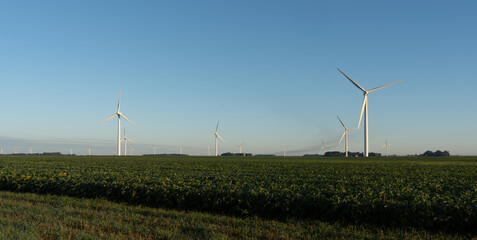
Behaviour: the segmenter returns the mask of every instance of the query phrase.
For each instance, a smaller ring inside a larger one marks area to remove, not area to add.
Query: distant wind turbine
[[[388,157],[388,147],[393,145],[391,144],[389,144],[387,138],[385,140],[385,145],[381,146],[386,148],[386,157]]]
[[[326,152],[326,148],[327,146],[323,140],[322,138],[322,148],[321,149],[323,152],[324,154]]]
[[[125,127],[124,129],[124,136],[121,141],[124,141],[124,154],[126,157],[127,153],[127,144],[128,140],[129,142],[133,142],[133,143],[135,142],[130,139],[126,137]]]
[[[220,138],[225,144],[225,140],[218,134],[218,129],[219,123],[218,121],[216,128],[215,133],[208,136],[206,137],[210,137],[215,136],[215,156],[218,156],[218,138]]]
[[[207,145],[207,148],[208,156],[210,156],[210,145]]]
[[[363,91],[364,97],[363,101],[362,108],[358,125],[358,129],[360,127],[361,119],[362,121],[363,111],[365,116],[364,125],[365,123],[364,132],[364,156],[367,157],[369,156],[369,144],[368,139],[369,141],[368,134],[368,95],[369,93],[383,88],[400,82],[403,80],[399,81],[398,81],[369,90],[366,90],[357,83],[354,81],[338,68],[338,72],[339,71],[352,83],[358,88]]]
[[[284,143],[283,148],[283,157],[286,157],[286,146]]]
[[[341,124],[344,128],[345,129],[343,134],[339,142],[339,144],[341,143],[344,137],[345,137],[345,157],[348,157],[348,130],[353,129],[358,129],[356,128],[347,128],[338,116],[337,116]]]
[[[123,118],[135,126],[137,126],[136,125],[123,115],[120,111],[120,110],[121,90],[120,90],[118,102],[117,112],[111,116],[97,123],[98,124],[102,122],[106,121],[116,116],[118,117],[118,125],[117,144],[117,155],[120,156],[121,154],[121,140],[120,127],[121,117]]]
[[[239,144],[241,145],[236,145],[234,146],[239,147],[239,153],[243,153],[242,149],[243,151],[243,147],[244,143]]]
[[[130,144],[130,155],[132,156],[135,149],[134,148],[132,144]]]

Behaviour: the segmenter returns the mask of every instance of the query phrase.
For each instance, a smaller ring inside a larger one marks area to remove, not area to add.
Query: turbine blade
[[[396,84],[403,81],[404,80],[399,80],[401,81],[398,81],[385,85],[378,87],[368,91],[368,92],[372,92],[383,88],[388,86]]]
[[[108,120],[112,118],[118,114],[113,114],[113,115],[97,123],[98,124]]]
[[[216,130],[215,132],[217,132],[219,124],[219,120],[217,123]]]
[[[343,72],[338,68],[337,68],[343,75],[357,87],[363,91],[364,92],[366,92],[366,90],[357,83],[354,81]]]
[[[358,125],[358,130],[360,127],[360,125],[362,118],[365,106],[366,106],[367,100],[367,95],[366,93],[363,100],[362,111],[361,109],[360,117]]]
[[[225,140],[218,134],[217,135],[225,144]]]
[[[129,138],[124,137],[128,140],[127,141],[134,143],[134,141]]]
[[[345,130],[339,142],[339,145],[343,139],[344,138],[346,134],[346,130]]]
[[[136,125],[121,113],[119,113],[119,115],[129,122],[135,126],[136,126]]]
[[[216,134],[212,134],[208,136],[205,137],[208,138],[209,138],[215,135]]]
[[[120,112],[120,107],[121,93],[121,89],[120,89],[118,101],[118,107],[117,112]]]
[[[338,115],[337,117],[344,128],[346,129],[346,127],[339,117]]]

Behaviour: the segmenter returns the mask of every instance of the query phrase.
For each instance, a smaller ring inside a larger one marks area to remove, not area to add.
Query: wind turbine
[[[124,141],[124,154],[126,157],[127,153],[127,141],[129,141],[134,143],[135,142],[130,139],[126,137],[125,127],[124,129],[124,136],[121,141]]]
[[[326,152],[326,148],[327,146],[324,142],[322,138],[322,148],[321,149],[323,152],[324,154]]]
[[[286,146],[284,143],[283,148],[283,157],[286,157]]]
[[[236,145],[234,146],[239,147],[239,153],[242,153],[244,143],[239,144],[241,145]]]
[[[206,137],[210,137],[215,136],[215,156],[218,156],[218,138],[220,138],[225,144],[225,140],[218,134],[218,129],[219,123],[218,121],[216,128],[215,133],[208,136]]]
[[[365,117],[364,122],[365,127],[364,128],[364,156],[367,157],[369,156],[369,144],[368,139],[369,141],[368,134],[368,94],[372,92],[397,83],[401,82],[402,80],[398,81],[369,90],[366,90],[354,81],[338,68],[338,72],[339,71],[350,81],[358,88],[363,91],[364,97],[363,101],[362,108],[358,125],[358,129],[359,129],[362,118],[364,112]]]
[[[121,154],[121,145],[120,124],[121,117],[123,118],[135,126],[137,126],[136,125],[123,115],[120,111],[120,110],[121,90],[120,90],[118,102],[117,112],[111,116],[97,123],[98,124],[102,122],[106,121],[116,116],[118,117],[118,125],[117,144],[117,155],[120,156]]]
[[[386,148],[386,157],[388,157],[388,147],[393,145],[391,144],[389,144],[387,138],[385,140],[385,145],[381,146]]]
[[[130,155],[132,156],[135,149],[134,148],[132,144],[130,144]]]
[[[210,145],[207,145],[207,148],[208,156],[210,156]]]
[[[357,129],[355,128],[347,128],[338,116],[337,116],[341,124],[344,128],[345,129],[343,134],[339,142],[339,145],[345,136],[345,157],[348,157],[348,135],[347,133],[349,129]]]

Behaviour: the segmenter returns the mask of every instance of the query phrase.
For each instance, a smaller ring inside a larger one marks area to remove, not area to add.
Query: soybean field
[[[256,216],[261,218],[281,220],[290,219],[308,219],[355,224],[366,224],[396,228],[413,228],[475,235],[477,223],[477,157],[424,158],[416,157],[374,158],[365,159],[361,158],[249,157],[176,157],[138,156],[124,157],[102,156],[0,156],[0,190],[69,196],[84,198],[99,198],[136,205],[179,210],[189,210],[236,216]]]

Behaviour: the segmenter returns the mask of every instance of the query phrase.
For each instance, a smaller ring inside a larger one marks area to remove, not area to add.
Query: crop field
[[[0,156],[0,190],[59,195],[87,198],[100,198],[129,204],[178,210],[193,210],[241,217],[256,216],[263,218],[279,220],[290,219],[304,219],[382,226],[394,228],[413,228],[475,235],[477,223],[477,158],[470,157],[440,158],[399,157],[391,158],[347,159],[343,158],[265,157],[130,157],[79,156]]]

